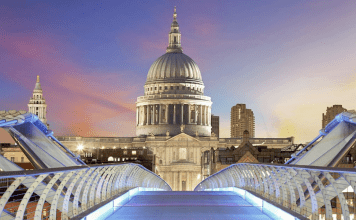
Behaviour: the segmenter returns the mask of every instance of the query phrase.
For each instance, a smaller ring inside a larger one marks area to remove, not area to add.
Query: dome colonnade
[[[177,21],[177,14],[175,8],[169,36],[169,43],[165,54],[160,57],[153,63],[148,72],[147,79],[144,87],[145,95],[137,98],[136,107],[136,136],[159,135],[176,135],[183,132],[190,135],[207,136],[211,136],[211,98],[204,95],[204,86],[199,68],[195,62],[188,56],[184,54],[181,45],[181,35]]]

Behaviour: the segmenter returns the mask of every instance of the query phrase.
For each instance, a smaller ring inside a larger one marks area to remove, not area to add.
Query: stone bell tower
[[[41,121],[42,122],[47,125],[47,129],[48,127],[46,115],[47,113],[47,105],[43,96],[43,94],[40,82],[39,76],[37,76],[37,81],[33,92],[33,96],[30,99],[28,106],[29,110],[28,111],[33,114],[37,115],[38,117]]]

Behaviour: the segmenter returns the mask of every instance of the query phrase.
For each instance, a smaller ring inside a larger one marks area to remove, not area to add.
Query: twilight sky
[[[26,110],[36,82],[36,75],[40,75],[43,92],[48,106],[47,116],[50,127],[56,135],[97,136],[135,136],[135,103],[137,96],[143,95],[143,88],[150,65],[165,52],[168,42],[168,35],[172,19],[173,7],[177,5],[178,21],[182,35],[182,46],[185,53],[196,61],[202,73],[206,95],[213,99],[212,113],[220,117],[220,137],[230,137],[230,110],[233,105],[244,103],[255,113],[256,137],[284,137],[295,136],[297,142],[311,141],[321,128],[322,115],[328,106],[339,104],[348,109],[355,109],[356,97],[356,1],[302,1],[210,1],[118,1],[112,0],[102,1],[84,0],[52,1],[38,0],[16,1],[0,1],[0,110]],[[0,142],[8,141],[1,129]]]

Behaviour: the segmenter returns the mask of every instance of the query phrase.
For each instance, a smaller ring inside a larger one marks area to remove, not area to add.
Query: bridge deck
[[[258,220],[271,219],[266,215],[264,214],[256,207],[247,202],[234,192],[187,192],[173,191],[169,192],[165,191],[161,191],[147,192],[141,191],[138,195],[132,198],[128,203],[121,207],[106,219],[112,220],[117,219],[172,219],[170,220],[179,219],[179,220],[186,219],[260,219]]]

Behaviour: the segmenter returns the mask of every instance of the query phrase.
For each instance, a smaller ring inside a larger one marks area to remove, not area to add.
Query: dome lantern
[[[181,34],[179,30],[179,26],[177,20],[176,6],[175,8],[174,6],[173,21],[171,25],[171,30],[169,34],[169,44],[166,51],[168,53],[182,53],[183,51],[181,45]]]

